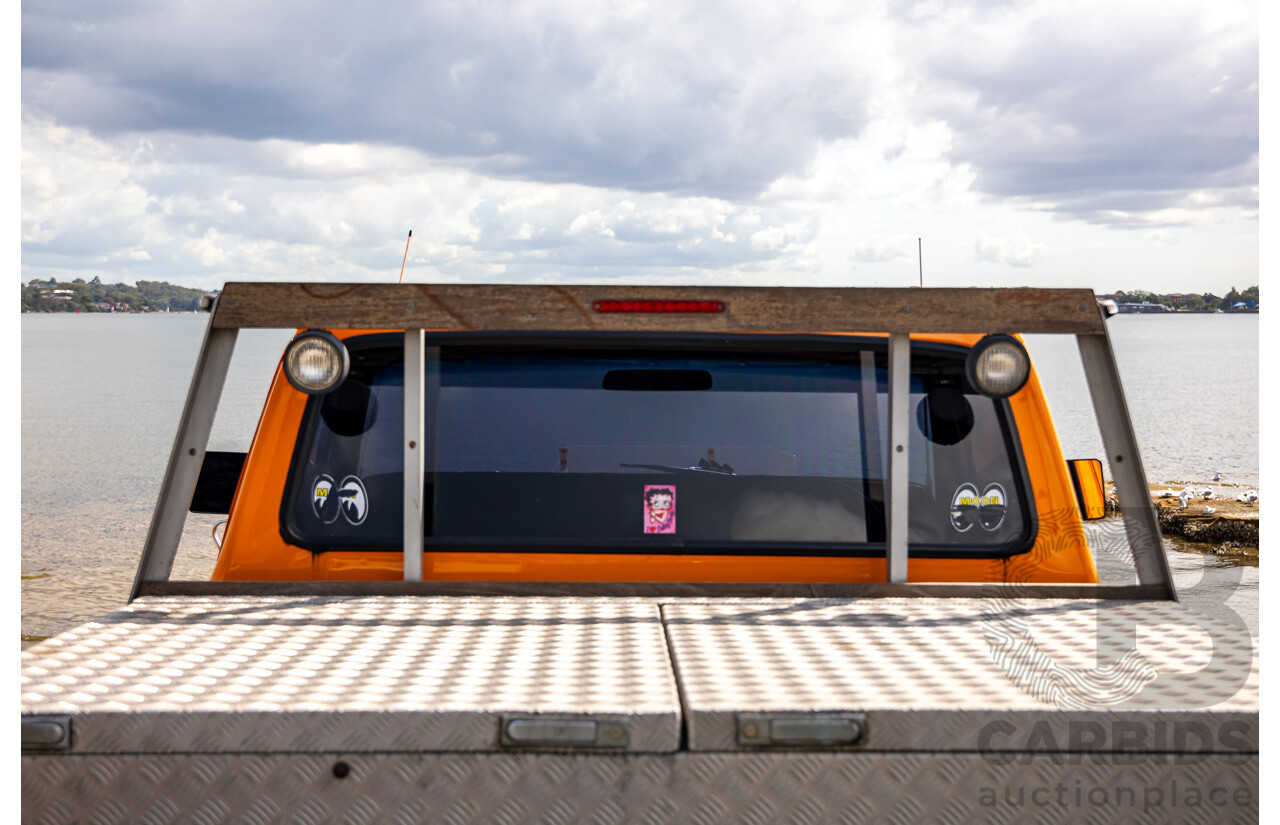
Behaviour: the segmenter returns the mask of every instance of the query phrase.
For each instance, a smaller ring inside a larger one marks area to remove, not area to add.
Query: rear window
[[[553,344],[450,337],[429,341],[426,408],[425,545],[434,550],[534,550],[825,555],[884,555],[887,437],[887,353],[884,339],[718,338],[714,341],[611,339]],[[1030,502],[1006,404],[972,392],[963,379],[964,348],[912,342],[909,538],[912,555],[1002,556],[1029,549],[1033,532]],[[401,335],[372,335],[349,339],[352,373],[339,391],[308,401],[281,513],[282,531],[290,542],[314,550],[400,550],[402,533],[404,364]]]

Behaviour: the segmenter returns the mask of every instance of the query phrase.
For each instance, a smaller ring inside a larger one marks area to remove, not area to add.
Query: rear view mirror
[[[1077,459],[1066,462],[1083,519],[1094,520],[1103,518],[1106,513],[1106,504],[1102,465],[1099,459]]]

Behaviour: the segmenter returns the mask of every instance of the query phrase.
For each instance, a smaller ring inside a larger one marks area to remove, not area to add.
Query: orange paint
[[[307,399],[287,382],[279,364],[232,503],[227,530],[213,575],[213,580],[401,580],[402,555],[386,551],[332,551],[316,553],[286,543],[280,533],[280,510],[292,455]],[[885,559],[869,558],[597,554],[575,553],[425,552],[423,579],[450,581],[885,582]],[[910,582],[960,582],[1005,581],[1055,583],[1097,583],[1097,574],[1085,538],[1075,495],[1034,366],[1026,387],[1009,399],[1035,504],[1039,529],[1033,550],[1007,559],[909,559]],[[913,335],[911,339],[971,346],[980,335]],[[333,330],[340,339],[392,330]]]

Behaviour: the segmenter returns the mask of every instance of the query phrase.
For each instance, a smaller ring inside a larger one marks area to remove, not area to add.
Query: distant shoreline
[[[76,315],[93,316],[132,316],[203,315],[208,313],[201,310],[180,310],[167,312],[162,310],[158,311],[153,310],[149,311],[40,311],[22,310],[21,315],[46,316],[72,316]]]

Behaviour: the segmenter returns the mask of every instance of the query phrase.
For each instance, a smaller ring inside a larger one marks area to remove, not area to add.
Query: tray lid
[[[364,752],[487,751],[533,749],[644,752],[674,752],[681,738],[679,701],[657,604],[640,600],[610,599],[323,597],[144,598],[123,609],[30,648],[22,653],[22,711],[25,722],[45,739],[40,717],[69,719],[71,753]]]
[[[1257,751],[1258,658],[1249,630],[1199,615],[1174,602],[1110,602],[1086,600],[912,598],[837,600],[814,599],[667,604],[662,608],[685,707],[689,749],[697,751],[845,747],[867,750],[990,751]]]

